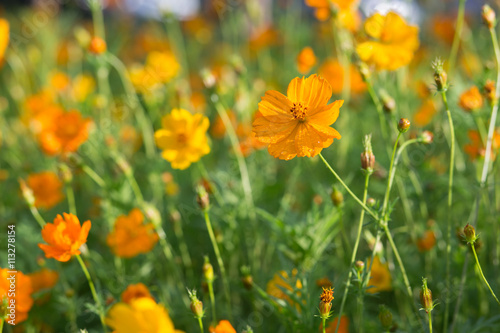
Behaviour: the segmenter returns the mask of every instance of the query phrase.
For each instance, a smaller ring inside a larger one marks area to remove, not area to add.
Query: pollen
[[[307,106],[304,106],[301,101],[296,103],[293,103],[293,107],[290,110],[294,118],[300,121],[304,121],[307,113]]]

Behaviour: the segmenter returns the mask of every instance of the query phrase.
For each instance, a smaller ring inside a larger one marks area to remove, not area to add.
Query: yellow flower
[[[171,113],[162,118],[162,129],[155,132],[155,140],[158,147],[163,150],[162,155],[165,160],[169,161],[174,169],[186,169],[193,163],[199,161],[201,157],[209,153],[210,149],[206,133],[209,126],[209,122],[208,118],[200,114],[193,115],[185,109],[173,109]]]
[[[121,301],[125,303],[131,303],[132,300],[140,298],[149,298],[153,300],[155,300],[154,299],[150,293],[148,288],[142,283],[138,283],[136,284],[132,284],[130,285],[122,292],[121,297]]]
[[[96,85],[95,81],[93,77],[87,74],[80,74],[76,76],[72,84],[72,95],[74,99],[78,102],[84,102],[87,97],[94,91]]]
[[[371,266],[371,275],[369,285],[372,288],[367,289],[367,293],[376,293],[382,291],[388,291],[392,290],[392,281],[387,262],[386,264],[382,264],[379,257],[375,256],[373,263]],[[371,259],[369,258],[367,262],[367,267],[370,267]]]
[[[140,93],[147,93],[163,84],[170,82],[178,73],[180,69],[180,65],[172,52],[163,52],[153,51],[148,54],[145,65],[132,67],[129,72],[130,78],[133,84]]]
[[[158,240],[158,235],[154,232],[154,228],[153,224],[143,224],[144,216],[140,210],[136,208],[131,211],[128,216],[122,215],[118,217],[115,223],[113,231],[107,236],[107,243],[115,254],[116,255],[123,258],[129,258],[134,257],[140,254],[150,252]]]
[[[44,172],[36,173],[28,175],[27,183],[28,187],[32,190],[35,198],[35,207],[40,208],[50,209],[63,200],[64,196],[62,190],[63,185],[57,174],[49,171]]]
[[[159,305],[153,300],[149,298],[132,299],[129,303],[118,303],[109,310],[106,320],[106,324],[112,328],[114,333],[169,333],[182,332],[175,329],[173,323],[166,310],[163,306]]]
[[[330,127],[338,117],[340,108],[343,104],[343,100],[338,100],[331,104],[327,104],[332,94],[332,88],[326,80],[314,74],[307,78],[295,78],[289,84],[286,96],[277,91],[271,90],[266,92],[259,104],[259,111],[261,115],[254,120],[252,127],[258,141],[269,144],[268,150],[271,155],[279,159],[290,160],[296,156],[303,157],[312,157],[320,153],[322,149],[330,146],[335,138],[340,140],[341,136],[335,129]]]
[[[5,52],[7,48],[9,41],[9,25],[8,21],[4,19],[0,19],[0,66],[2,64]]]
[[[337,12],[337,19],[341,26],[353,32],[357,31],[361,20],[360,15],[358,10],[359,0],[305,0],[305,5],[315,8],[315,17],[320,21],[326,21],[330,16],[332,9]]]
[[[366,20],[364,24],[364,29],[367,35],[374,39],[372,40],[359,43],[356,49],[359,56],[364,62],[375,66],[377,70],[395,70],[410,63],[416,50],[419,48],[418,27],[408,25],[404,19],[394,12],[390,12],[384,16],[378,13],[375,14]]]

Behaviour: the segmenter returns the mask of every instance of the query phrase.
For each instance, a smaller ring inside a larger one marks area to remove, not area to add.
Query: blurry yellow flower
[[[300,280],[296,278],[297,273],[298,273],[297,269],[292,269],[292,277],[289,277],[288,273],[284,271],[281,271],[275,274],[272,280],[267,283],[266,292],[271,296],[287,301],[290,305],[295,306],[299,309],[299,305],[294,302],[284,291],[285,290],[292,292],[295,289],[302,289],[302,284]],[[300,297],[300,291],[296,294]],[[293,284],[296,287],[292,287]]]
[[[125,303],[129,303],[130,304],[132,300],[140,298],[149,298],[153,300],[154,300],[147,287],[142,283],[138,283],[136,284],[132,284],[130,285],[122,292],[121,297],[121,301]]]
[[[461,108],[467,112],[471,112],[479,110],[483,105],[483,101],[482,96],[477,86],[472,86],[472,87],[461,94],[459,100],[458,104]]]
[[[437,111],[436,107],[432,98],[426,98],[420,107],[414,115],[413,118],[413,124],[419,127],[424,127],[428,125],[430,123]]]
[[[259,111],[261,115],[254,120],[253,127],[257,139],[261,142],[269,144],[268,151],[273,157],[286,160],[290,160],[296,156],[303,157],[313,157],[320,153],[322,149],[330,146],[335,138],[340,140],[341,136],[335,129],[330,127],[338,117],[340,108],[343,104],[343,100],[338,100],[331,104],[327,104],[332,94],[332,88],[326,80],[314,74],[307,78],[295,78],[289,84],[286,96],[277,91],[271,90],[266,92],[259,104]]]
[[[7,48],[9,41],[9,30],[10,30],[8,21],[0,18],[0,68],[2,64],[5,52]]]
[[[116,219],[113,231],[107,236],[107,243],[111,248],[114,254],[119,257],[126,258],[134,257],[142,253],[146,253],[152,250],[158,240],[158,236],[154,230],[154,227],[152,223],[144,224],[144,216],[139,209],[135,208],[130,212],[128,216],[122,215]]]
[[[65,90],[69,87],[70,83],[70,79],[68,75],[63,72],[59,71],[54,71],[50,74],[49,78],[49,82],[50,86],[53,90],[57,92],[61,92]]]
[[[30,278],[21,272],[12,273],[8,268],[0,268],[0,301],[7,300],[8,304],[15,304],[13,311],[9,310],[8,312],[9,316],[5,319],[8,324],[12,321],[16,325],[24,321],[28,318],[28,313],[33,305],[33,300],[31,295],[33,291]],[[15,283],[15,293],[12,292],[11,284]],[[14,274],[14,279],[11,278]]]
[[[80,103],[85,101],[86,99],[95,89],[96,84],[94,79],[91,75],[85,74],[80,74],[73,79],[72,88],[72,95],[75,100]]]
[[[375,66],[377,70],[395,70],[401,67],[409,64],[419,46],[418,31],[418,27],[408,25],[402,17],[393,12],[389,12],[385,17],[378,13],[373,15],[364,22],[364,29],[367,35],[373,39],[373,40],[363,42],[359,44],[356,49],[359,56],[364,62]]]
[[[162,156],[165,160],[169,161],[174,169],[186,169],[193,163],[199,161],[200,158],[210,152],[210,148],[208,144],[208,138],[206,134],[209,124],[208,118],[200,114],[193,115],[185,109],[173,109],[171,113],[162,118],[162,129],[155,131],[155,141],[157,146],[163,150]]]
[[[46,172],[34,173],[29,175],[27,179],[27,183],[28,187],[32,190],[35,198],[35,206],[38,208],[42,208],[49,209],[53,207],[63,200],[64,196],[62,190],[63,185],[57,174],[49,171],[44,171]]]
[[[182,332],[175,329],[173,323],[166,310],[163,306],[159,305],[153,300],[149,298],[138,298],[130,301],[130,303],[119,303],[113,306],[108,312],[106,320],[106,324],[112,328],[114,333],[167,333]]]
[[[373,263],[371,266],[371,275],[369,285],[369,287],[373,287],[366,290],[369,293],[376,293],[382,291],[388,291],[392,290],[392,280],[387,263],[382,264],[379,257],[375,256]],[[370,267],[371,259],[372,258],[368,258],[366,268]]]
[[[319,74],[325,78],[330,84],[332,88],[332,92],[335,94],[339,94],[342,92],[344,83],[344,69],[338,60],[334,59],[328,59],[323,63],[319,69]],[[359,71],[354,65],[350,64],[349,66],[350,70],[350,77],[349,77],[351,93],[355,94],[363,92],[366,90],[366,84],[363,80]]]
[[[32,288],[32,292],[35,293],[41,290],[45,289],[49,289],[55,286],[59,278],[59,275],[57,271],[50,270],[46,268],[42,268],[42,269],[36,272],[28,274],[29,279],[30,277]]]
[[[302,74],[307,74],[316,63],[317,59],[312,48],[310,47],[304,47],[300,52],[297,57],[297,63],[298,71]]]
[[[167,51],[163,52],[153,51],[148,54],[145,65],[143,66],[134,66],[129,71],[130,80],[139,92],[143,93],[147,93],[161,85],[169,82],[177,75],[180,70],[180,66],[176,58],[173,53]]]
[[[336,12],[337,17],[342,27],[351,31],[356,31],[359,27],[361,19],[360,14],[358,10],[359,0],[305,0],[305,5],[315,8],[315,17],[320,21],[325,21],[330,18],[332,9]]]

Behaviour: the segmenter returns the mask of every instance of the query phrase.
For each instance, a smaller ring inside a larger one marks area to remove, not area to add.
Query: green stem
[[[202,319],[201,317],[198,317],[199,326],[200,328],[200,332],[202,333],[204,332],[203,328],[203,324]]]
[[[466,0],[460,0],[458,9],[458,13],[455,33],[449,59],[449,63],[448,72],[452,72],[454,68],[457,56],[459,44],[460,44],[461,34],[463,26],[464,20],[465,4]]]
[[[102,188],[105,188],[105,181],[91,168],[87,165],[83,164],[81,167],[84,172],[98,185]]]
[[[475,258],[478,269],[483,280],[487,286],[495,300],[500,306],[500,302],[493,291],[484,275],[475,250],[474,245],[475,244],[470,244]]]
[[[378,216],[359,199],[350,189],[343,181],[340,177],[333,169],[330,165],[325,159],[321,153],[318,155],[324,163],[326,166],[334,176],[343,186],[346,190],[361,207],[369,214],[376,219],[378,219]]]
[[[387,221],[387,215],[386,217],[388,203],[394,177],[395,172],[394,167],[395,157],[399,140],[401,136],[401,132],[398,132],[398,135],[395,142],[391,158],[388,181],[386,190],[383,203],[381,213],[382,211],[381,217],[386,223]]]
[[[43,229],[46,223],[43,218],[40,214],[38,210],[34,205],[30,205],[30,210],[33,216],[42,229]],[[0,332],[1,333],[1,329]]]
[[[352,254],[351,259],[350,267],[345,288],[339,312],[339,319],[336,326],[335,333],[337,333],[340,326],[340,319],[342,315],[344,307],[347,297],[350,285],[352,274],[352,269],[355,261],[360,240],[361,236],[364,218],[365,210],[362,210],[360,216],[358,224],[357,235]],[[369,182],[369,178],[371,174],[370,172],[366,172],[365,177],[365,183],[363,195],[363,203],[366,203],[367,194]]]
[[[389,141],[387,126],[384,114],[383,107],[379,98],[375,92],[373,88],[373,86],[370,79],[366,80],[367,89],[372,100],[376,108],[379,118],[380,125],[383,139],[387,142]]]
[[[432,333],[432,311],[429,311],[428,314],[429,329],[429,333]]]
[[[105,40],[105,35],[104,22],[101,4],[100,1],[96,0],[90,0],[89,3],[92,14],[93,19],[94,31],[94,36],[99,37]]]
[[[3,319],[0,319],[0,333],[4,332],[3,331],[4,321]]]
[[[83,260],[80,255],[76,255],[76,257],[87,279],[93,297],[99,312],[100,319],[103,327],[104,331],[107,332],[107,330],[105,322],[105,318],[103,308],[100,299],[97,294],[95,287],[89,272]]]
[[[212,226],[208,212],[208,209],[204,209],[204,216],[207,228],[212,245],[216,256],[219,267],[221,272],[224,289],[225,296],[229,305],[230,305],[230,289],[229,284],[226,273],[225,267],[219,249]],[[231,307],[228,308],[231,309]]]
[[[212,323],[216,324],[216,313],[215,300],[213,288],[213,283],[211,280],[208,284],[210,298],[212,310]]]
[[[74,192],[72,188],[71,184],[66,184],[66,193],[68,202],[69,210],[71,214],[76,215],[77,213],[76,209],[76,205],[75,201]]]
[[[324,316],[322,319],[322,329],[323,333],[326,333],[326,319]],[[337,328],[340,322],[340,317],[339,317],[337,326]]]
[[[411,287],[405,270],[404,265],[398,251],[391,234],[389,229],[386,223],[383,227],[385,233],[388,239],[395,256],[402,273],[404,282],[409,296],[412,300],[413,299],[413,295]]]
[[[452,117],[447,100],[446,93],[447,92],[443,91],[441,93],[443,101],[445,105],[447,115],[450,129],[450,159],[449,170],[448,193],[448,199],[447,206],[448,212],[447,216],[446,253],[446,285],[449,291],[450,290],[451,274],[450,270],[451,250],[451,219],[452,211],[453,177],[454,169],[455,147],[455,134],[453,121]],[[449,314],[449,305],[450,301],[445,303],[444,325],[443,332],[447,331],[448,322]]]

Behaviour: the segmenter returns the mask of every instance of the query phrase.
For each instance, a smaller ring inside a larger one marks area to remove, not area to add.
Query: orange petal
[[[290,83],[287,90],[287,98],[293,102],[301,102],[310,108],[315,108],[321,106],[326,105],[332,95],[332,89],[327,80],[314,74],[305,79],[306,78],[295,78]]]

